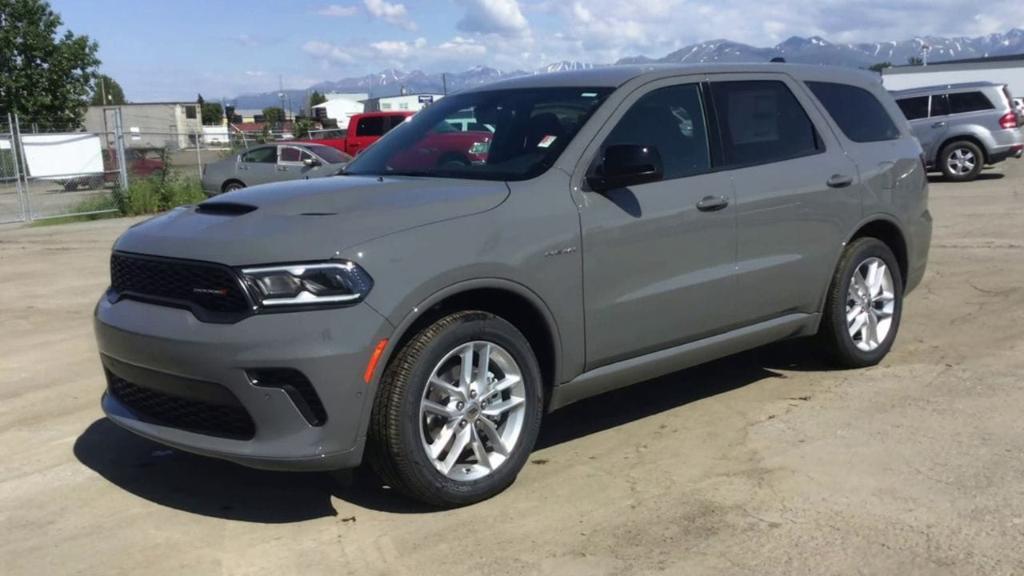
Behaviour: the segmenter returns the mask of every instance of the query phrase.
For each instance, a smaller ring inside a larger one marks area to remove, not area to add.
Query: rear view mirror
[[[303,159],[303,163],[305,166],[312,167],[320,166],[321,162],[317,159],[308,157]]]
[[[663,167],[659,152],[655,147],[631,144],[608,146],[604,151],[602,159],[596,168],[587,178],[587,182],[591,189],[598,192],[658,181],[663,178]]]

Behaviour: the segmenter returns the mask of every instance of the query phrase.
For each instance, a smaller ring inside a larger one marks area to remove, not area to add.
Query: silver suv
[[[319,470],[355,467],[366,457],[390,487],[436,506],[462,506],[494,495],[512,483],[532,450],[544,414],[583,398],[781,339],[813,335],[839,367],[862,367],[880,362],[896,339],[904,295],[918,285],[925,271],[932,227],[921,150],[894,101],[868,72],[781,64],[671,67],[624,66],[513,79],[445,97],[356,157],[344,176],[255,186],[175,210],[130,228],[114,243],[110,287],[96,307],[95,331],[108,386],[101,405],[110,419],[130,431],[174,447],[261,468]],[[421,150],[457,118],[488,127],[490,137],[472,143],[477,160],[466,164],[438,163]]]
[[[994,164],[1010,158],[1020,158],[1024,149],[1024,138],[1019,127],[1021,118],[1014,106],[1014,101],[1006,85],[987,82],[981,82],[928,87],[892,92],[923,148],[928,166],[942,172],[949,179],[955,181],[968,181],[977,178],[985,164]]]

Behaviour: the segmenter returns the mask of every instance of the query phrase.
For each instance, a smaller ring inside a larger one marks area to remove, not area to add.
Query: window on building
[[[733,81],[711,83],[712,92],[723,150],[723,163],[728,166],[742,166],[777,162],[814,154],[824,149],[813,123],[789,88],[781,81]]]
[[[845,84],[824,82],[808,82],[807,85],[819,100],[847,138],[855,142],[874,142],[898,139],[900,135],[899,130],[885,109],[875,96],[865,89]]]
[[[928,117],[929,113],[929,96],[922,96],[920,97],[905,98],[897,100],[897,103],[904,115],[909,120],[914,120]]]
[[[961,93],[952,93],[948,94],[950,114],[964,113],[994,109],[992,102],[981,92],[965,92]]]
[[[619,121],[602,146],[629,144],[653,146],[658,150],[662,160],[665,179],[681,178],[710,170],[709,150],[699,88],[696,84],[665,87],[651,92],[638,100]]]
[[[188,105],[190,106],[185,106],[185,115],[186,119],[196,119],[197,113],[196,106],[192,105]]]

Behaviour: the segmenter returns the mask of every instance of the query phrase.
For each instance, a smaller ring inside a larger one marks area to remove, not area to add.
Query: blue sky
[[[837,42],[896,40],[922,35],[977,35],[1004,31],[1013,23],[1024,22],[1024,3],[1017,0],[988,0],[983,11],[961,0],[598,0],[340,0],[314,1],[248,0],[241,2],[187,0],[128,2],[121,0],[50,0],[68,28],[98,41],[103,71],[121,82],[129,99],[136,101],[193,98],[198,91],[208,98],[277,89],[279,77],[287,88],[305,88],[319,81],[364,74],[391,67],[429,71],[460,70],[479,64],[505,69],[536,68],[561,59],[601,63],[636,54],[660,56],[686,44],[723,37],[756,45],[771,45],[793,35],[820,35]]]

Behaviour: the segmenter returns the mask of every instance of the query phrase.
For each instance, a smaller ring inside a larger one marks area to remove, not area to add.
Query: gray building
[[[923,66],[897,66],[883,70],[883,83],[887,90],[901,90],[929,86],[985,81],[1008,85],[1011,92],[1015,97],[1024,96],[1024,55],[1013,55],[942,62]]]
[[[201,110],[198,102],[154,102],[152,103],[133,103],[109,106],[89,106],[84,120],[85,130],[89,132],[113,134],[115,127],[116,110],[120,109],[126,148],[167,148],[173,150],[195,146],[197,135],[202,136]]]

